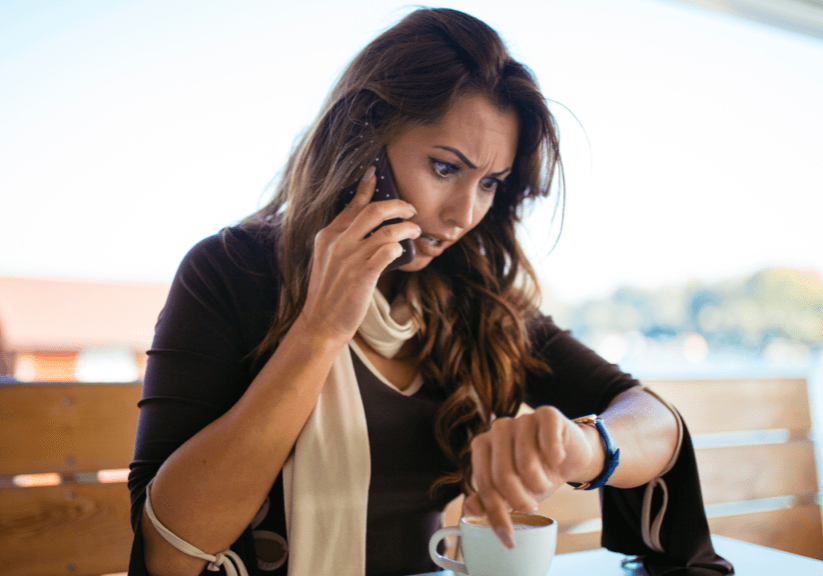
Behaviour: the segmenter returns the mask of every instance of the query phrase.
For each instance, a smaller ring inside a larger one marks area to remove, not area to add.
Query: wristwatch
[[[617,467],[619,463],[619,456],[620,450],[615,448],[613,441],[603,421],[598,415],[594,414],[578,418],[572,421],[578,424],[593,426],[599,433],[604,444],[606,455],[603,471],[596,478],[589,482],[580,483],[568,482],[576,490],[591,490],[602,487],[606,483]]]

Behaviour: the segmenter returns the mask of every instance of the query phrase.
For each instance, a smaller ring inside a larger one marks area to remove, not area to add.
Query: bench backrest
[[[132,460],[141,384],[32,383],[0,385],[0,559],[0,575],[53,576],[63,574],[75,576],[107,574],[127,570],[132,533],[129,521],[129,498],[124,471]]]

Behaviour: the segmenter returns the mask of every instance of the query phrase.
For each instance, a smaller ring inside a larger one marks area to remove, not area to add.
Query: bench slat
[[[696,451],[705,504],[743,501],[782,496],[804,496],[818,493],[813,442],[806,440],[799,440],[785,443],[715,448],[704,448]]]
[[[141,396],[142,384],[16,384],[0,386],[0,455],[0,476],[53,472],[84,472],[128,467],[133,455],[134,439],[138,414],[137,403]]]
[[[110,484],[73,484],[44,487],[0,489],[0,565],[0,576],[56,576],[61,575],[88,576],[127,571],[133,534],[129,522],[129,493],[125,483]]]
[[[673,404],[683,416],[692,435],[704,433],[745,431],[776,429],[788,429],[794,431],[807,431],[811,425],[806,381],[800,378],[758,379],[666,380],[648,380],[643,383]]]
[[[823,530],[821,526],[821,506],[805,505],[795,507],[764,512],[709,518],[709,523],[712,533],[745,541],[792,553],[819,559],[823,559]],[[734,564],[734,558],[729,559]]]

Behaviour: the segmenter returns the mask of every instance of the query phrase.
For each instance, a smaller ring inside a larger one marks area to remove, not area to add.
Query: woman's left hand
[[[581,481],[594,470],[593,478],[602,467],[605,457],[596,430],[592,429],[594,436],[567,418],[556,407],[542,406],[533,413],[513,418],[500,418],[495,420],[490,429],[474,438],[471,444],[473,476],[477,491],[466,499],[464,506],[467,514],[485,515],[501,540],[508,548],[513,547],[513,530],[509,511],[535,512],[539,503],[569,481]]]

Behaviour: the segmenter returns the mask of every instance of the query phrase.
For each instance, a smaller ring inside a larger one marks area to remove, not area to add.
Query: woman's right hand
[[[367,238],[368,234],[383,222],[392,218],[410,219],[417,213],[412,205],[400,199],[371,202],[375,186],[375,169],[372,165],[360,181],[355,196],[327,227],[321,230],[315,237],[313,258],[306,300],[297,323],[318,335],[343,344],[353,337],[364,318],[379,277],[386,267],[402,254],[401,239],[416,238],[422,233],[418,224],[406,221],[384,226]]]

